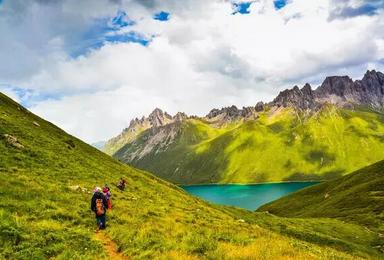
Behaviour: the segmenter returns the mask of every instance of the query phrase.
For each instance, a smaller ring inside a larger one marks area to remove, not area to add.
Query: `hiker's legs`
[[[104,216],[96,216],[97,228],[98,229],[104,228],[103,227],[103,222],[102,217]],[[105,224],[105,221],[104,222]]]
[[[100,216],[101,226],[100,227],[101,229],[105,229],[106,227],[106,215],[102,215],[104,216]]]

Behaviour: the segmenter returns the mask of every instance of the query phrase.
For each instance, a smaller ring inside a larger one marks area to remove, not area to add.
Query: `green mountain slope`
[[[124,193],[113,188],[113,210],[108,216],[108,226],[105,235],[113,240],[124,255],[134,258],[188,259],[204,258],[244,258],[271,259],[275,258],[294,259],[331,258],[375,257],[381,254],[371,246],[376,244],[376,235],[367,232],[358,225],[344,223],[336,220],[327,220],[327,225],[322,224],[319,231],[317,219],[303,224],[301,220],[277,218],[234,208],[212,205],[189,195],[177,187],[153,176],[120,163],[29,112],[0,92],[0,258],[25,259],[108,259],[108,253],[96,238],[94,232],[94,215],[89,210],[90,190],[96,185],[111,184],[123,176],[128,180],[128,187]],[[283,230],[271,228],[277,223],[284,224],[296,231],[288,233]],[[359,240],[350,236],[351,231],[360,236]],[[327,234],[329,229],[335,230],[331,235]]]
[[[377,163],[340,178],[336,180],[327,182],[304,189],[261,207],[258,211],[268,211],[279,216],[292,217],[328,217],[337,218],[351,222],[362,224],[372,230],[377,231],[382,233],[381,237],[384,238],[384,160]]]
[[[290,108],[283,108],[261,112],[256,119],[240,120],[219,126],[214,122],[210,122],[200,119],[189,119],[173,124],[162,126],[156,129],[149,129],[141,133],[137,137],[115,153],[115,157],[136,167],[150,171],[164,179],[177,183],[187,184],[204,183],[248,183],[286,181],[321,180],[334,178],[373,163],[384,158],[384,117],[381,113],[359,107],[352,109],[344,109],[331,105],[327,105],[315,113],[299,113]]]

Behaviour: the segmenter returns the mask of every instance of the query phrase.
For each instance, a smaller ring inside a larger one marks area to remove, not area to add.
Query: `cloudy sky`
[[[94,142],[107,139],[119,133],[133,117],[140,117],[159,107],[171,113],[183,111],[189,114],[205,115],[210,109],[234,104],[240,107],[256,104],[258,100],[269,101],[282,89],[308,82],[316,86],[328,75],[349,75],[353,78],[360,78],[368,68],[384,71],[384,0],[259,0],[251,1],[215,0],[0,0],[0,90],[20,102],[34,112],[58,125],[70,133],[88,142]]]

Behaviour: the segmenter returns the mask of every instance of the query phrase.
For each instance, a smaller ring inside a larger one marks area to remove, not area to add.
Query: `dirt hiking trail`
[[[101,243],[103,243],[102,244],[107,255],[109,260],[125,260],[129,259],[129,258],[125,256],[120,252],[118,250],[117,244],[113,242],[104,232],[100,231],[99,232],[95,234],[95,239]]]

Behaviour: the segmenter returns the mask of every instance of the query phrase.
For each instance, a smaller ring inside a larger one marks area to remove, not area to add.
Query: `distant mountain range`
[[[92,143],[91,145],[96,148],[100,150],[102,150],[104,147],[106,143],[106,141],[100,141],[98,142]]]
[[[384,103],[384,74],[375,70],[367,71],[361,80],[353,80],[347,76],[328,76],[321,85],[314,90],[306,83],[301,89],[297,86],[283,91],[270,103],[257,102],[254,106],[239,109],[235,106],[212,110],[204,117],[189,116],[183,113],[177,113],[174,117],[157,108],[147,117],[132,120],[129,126],[119,135],[108,141],[102,150],[122,161],[152,172],[157,175],[172,182],[185,184],[202,183],[243,183],[273,181],[316,180],[334,178],[384,158],[384,116],[382,112]]]

